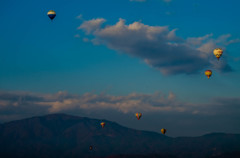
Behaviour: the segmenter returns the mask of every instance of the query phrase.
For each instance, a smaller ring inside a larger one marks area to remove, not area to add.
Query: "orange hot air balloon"
[[[105,122],[101,122],[100,124],[102,127],[103,129],[105,125]]]
[[[217,48],[215,49],[214,49],[213,53],[216,57],[218,59],[219,61],[219,59],[222,55],[223,54],[223,50],[221,48]]]
[[[206,69],[205,74],[208,78],[209,80],[210,76],[211,78],[212,72],[211,70],[207,70]]]
[[[142,114],[143,113],[137,113],[135,114],[138,120],[141,118]]]
[[[166,129],[162,128],[161,131],[162,134],[165,134],[166,133]]]

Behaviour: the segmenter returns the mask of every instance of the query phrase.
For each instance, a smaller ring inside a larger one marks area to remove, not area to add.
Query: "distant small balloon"
[[[50,19],[53,20],[55,18],[56,14],[56,12],[52,10],[50,10],[47,14]]]
[[[218,59],[219,61],[219,59],[222,55],[223,54],[223,50],[221,48],[217,48],[215,49],[214,49],[213,53],[216,57]]]
[[[94,148],[91,146],[89,146],[89,150],[92,150]]]
[[[101,122],[100,124],[102,127],[103,129],[105,125],[105,122]]]
[[[211,78],[212,72],[211,70],[207,70],[206,69],[205,74],[208,78],[209,80],[210,76]]]
[[[138,120],[142,117],[142,113],[137,113],[135,114]]]
[[[162,134],[165,134],[166,133],[166,129],[162,128],[161,131]]]

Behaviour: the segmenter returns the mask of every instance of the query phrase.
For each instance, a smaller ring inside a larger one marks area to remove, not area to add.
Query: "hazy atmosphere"
[[[183,136],[199,136],[210,132],[240,133],[240,56],[239,52],[240,48],[240,14],[239,9],[240,1],[232,0],[122,0],[43,0],[39,1],[27,0],[1,0],[0,7],[0,123],[35,116],[57,113],[62,113],[85,117],[110,120],[130,128],[151,131],[160,133],[162,128],[168,129],[166,135],[174,137]],[[218,62],[212,51],[216,48],[222,48],[223,53]],[[49,10],[54,10],[57,14],[52,22],[47,15]],[[208,79],[205,75],[205,70],[212,70],[212,76]],[[142,112],[142,120],[137,120],[135,116],[136,112]]]

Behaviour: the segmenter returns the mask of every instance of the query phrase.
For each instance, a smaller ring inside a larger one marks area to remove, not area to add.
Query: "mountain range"
[[[116,123],[107,120],[101,120],[62,114],[52,114],[48,115],[35,117],[0,124],[0,157],[6,158],[4,157],[25,158],[29,157],[38,158],[69,158],[76,157],[80,158],[89,157],[96,157],[101,158],[105,157],[112,158],[132,158],[136,157],[141,158],[151,157],[160,158],[209,158],[240,158],[240,134],[213,133],[197,137],[180,137],[174,138],[154,132],[137,130],[124,127]],[[103,121],[107,124],[103,128],[99,125]],[[92,146],[92,151],[88,148]]]

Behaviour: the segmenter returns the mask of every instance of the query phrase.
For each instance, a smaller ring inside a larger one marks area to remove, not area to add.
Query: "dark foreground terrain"
[[[142,131],[132,129],[121,126],[116,123],[105,120],[106,124],[106,127],[102,129],[100,125],[101,120],[79,117],[62,114],[54,114],[40,117],[36,117],[5,123],[0,125],[0,157],[7,158],[5,157],[24,158],[30,157],[37,158],[60,158],[64,157],[68,158],[77,157],[81,158],[89,157],[128,158],[145,158],[149,157],[156,158],[217,158],[240,158],[240,134],[235,134],[213,133],[198,137],[185,137],[173,138],[160,134],[152,132]],[[89,150],[89,145],[93,145],[93,150]]]

